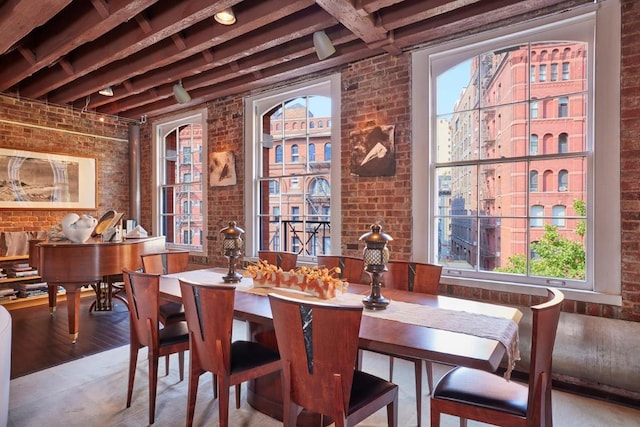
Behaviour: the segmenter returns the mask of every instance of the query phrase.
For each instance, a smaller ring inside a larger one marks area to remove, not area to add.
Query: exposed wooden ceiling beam
[[[211,0],[189,0],[187,1],[163,3],[153,7],[154,17],[149,20],[150,26],[157,29],[154,33],[146,33],[135,19],[123,24],[118,30],[105,39],[100,39],[79,48],[74,54],[74,67],[77,73],[73,76],[66,76],[51,70],[47,70],[46,74],[27,80],[21,86],[21,91],[26,97],[37,98],[46,93],[53,91],[90,73],[117,61],[135,54],[144,49],[158,44],[182,30],[202,21],[211,16],[221,7],[229,4],[230,0],[212,3]],[[100,87],[106,87],[114,83],[108,83]],[[87,91],[82,97],[91,94]],[[184,8],[188,10],[188,14],[184,12]],[[173,43],[169,39],[166,43]]]
[[[0,4],[0,35],[0,54],[4,54],[15,44],[30,33],[34,27],[38,27],[44,24],[52,18],[71,2],[71,0],[51,0],[43,2],[42,0],[9,0]]]
[[[136,76],[147,83],[139,85],[142,90],[187,76],[199,73],[241,57],[247,56],[294,38],[308,34],[308,28],[315,28],[320,24],[326,27],[337,21],[319,8],[314,9],[311,13],[303,11],[310,0],[299,0],[290,3],[287,8],[273,8],[279,0],[271,0],[262,2],[252,10],[249,17],[236,12],[237,19],[247,24],[238,23],[231,28],[210,24],[195,25],[185,37],[186,49],[178,52],[173,45],[172,54],[162,41],[149,49],[132,56],[125,62],[117,63],[103,69],[100,75],[76,79],[69,85],[51,97],[51,102],[65,104],[97,91],[102,87],[117,85],[122,79],[129,78],[133,80]],[[215,56],[220,62],[204,63],[201,51],[216,46]],[[286,16],[291,17],[280,24],[263,27],[268,23]],[[289,13],[298,9],[301,14]]]
[[[3,57],[0,66],[0,91],[4,91],[43,68],[47,67],[73,50],[86,43],[96,39],[139,13],[158,0],[112,0],[110,4],[111,14],[108,18],[102,19],[94,8],[90,7],[83,10],[83,14],[70,22],[66,14],[60,14],[53,18],[42,29],[48,32],[34,50],[37,58],[36,65],[25,62],[20,54],[13,55],[9,53]],[[39,9],[41,2],[36,7],[34,2],[29,1],[33,8]]]

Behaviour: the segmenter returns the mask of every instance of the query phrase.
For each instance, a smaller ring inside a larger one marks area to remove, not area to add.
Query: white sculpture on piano
[[[84,243],[91,237],[92,233],[98,222],[97,219],[87,215],[82,215],[80,216],[74,213],[69,213],[62,218],[61,223],[63,232],[66,238],[75,243]]]

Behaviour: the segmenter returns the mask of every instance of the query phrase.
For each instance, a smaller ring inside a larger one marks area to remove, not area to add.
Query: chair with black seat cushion
[[[296,253],[280,251],[272,251],[262,250],[258,252],[258,258],[267,262],[280,268],[284,271],[288,271],[296,268],[297,264],[297,258],[298,254]]]
[[[362,312],[362,306],[343,306],[332,304],[310,302],[269,294],[276,337],[282,361],[283,405],[284,426],[295,426],[298,415],[303,408],[332,418],[337,427],[355,425],[386,406],[388,426],[396,426],[398,413],[398,386],[375,376],[355,369]]]
[[[184,380],[184,351],[189,350],[189,337],[186,321],[175,322],[160,329],[159,314],[159,291],[160,275],[131,271],[123,268],[123,275],[127,299],[129,303],[130,323],[130,354],[127,399],[127,407],[131,406],[132,395],[137,363],[138,352],[140,348],[148,347],[149,374],[149,423],[153,425],[155,418],[155,408],[158,377],[158,361],[160,357],[179,352],[179,360],[180,380]]]
[[[190,354],[188,402],[186,425],[191,426],[193,422],[199,379],[204,372],[212,372],[217,379],[219,400],[219,426],[228,426],[229,388],[234,385],[236,390],[236,408],[240,408],[240,387],[242,383],[281,370],[279,353],[257,342],[238,340],[232,342],[233,319],[235,292],[235,285],[203,285],[180,279],[180,284],[189,331],[191,349]]]
[[[460,417],[460,426],[466,426],[466,420],[470,419],[489,424],[503,426],[552,427],[552,355],[561,308],[564,297],[561,291],[549,288],[546,302],[531,307],[532,313],[532,339],[528,386],[506,379],[502,376],[484,371],[462,367],[455,368],[444,375],[436,385],[431,398],[431,426],[439,426],[441,413]]]
[[[339,278],[345,280],[350,283],[365,283],[366,275],[364,269],[364,262],[362,258],[338,255],[317,255],[317,265],[320,267],[326,267],[330,269],[335,268],[340,268],[341,273],[339,274]]]

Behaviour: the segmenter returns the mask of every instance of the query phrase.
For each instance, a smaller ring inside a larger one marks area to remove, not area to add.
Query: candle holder
[[[372,224],[371,231],[362,235],[358,240],[364,240],[365,246],[363,257],[366,272],[371,276],[371,294],[363,299],[363,304],[367,309],[374,310],[385,310],[390,301],[381,295],[381,277],[384,272],[388,271],[386,265],[389,259],[389,251],[386,245],[388,241],[394,240],[390,235],[382,232],[380,224]]]
[[[241,281],[242,275],[235,271],[237,261],[241,254],[243,243],[241,236],[245,231],[237,226],[235,221],[231,221],[228,226],[219,231],[224,235],[223,244],[223,254],[228,260],[228,271],[227,275],[223,276],[223,281],[226,283],[236,283]]]

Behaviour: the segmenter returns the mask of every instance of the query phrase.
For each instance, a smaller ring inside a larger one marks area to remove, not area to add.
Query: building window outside
[[[282,163],[283,161],[283,148],[281,145],[277,145],[275,148],[275,163]]]
[[[570,76],[570,63],[568,62],[563,62],[562,65],[562,80],[565,81],[569,80]]]
[[[281,89],[247,98],[245,105],[246,117],[254,116],[254,125],[246,127],[246,135],[252,137],[252,141],[246,141],[246,174],[254,179],[247,179],[246,192],[253,203],[246,203],[246,218],[259,218],[247,226],[245,244],[247,256],[256,256],[259,249],[273,249],[277,234],[281,250],[293,251],[296,244],[300,260],[315,261],[315,256],[321,253],[329,253],[331,245],[325,245],[324,236],[340,242],[340,231],[339,214],[322,219],[320,213],[330,206],[330,212],[339,212],[340,203],[339,190],[329,183],[340,177],[339,159],[319,161],[316,151],[317,143],[325,148],[333,139],[340,140],[339,126],[315,126],[320,123],[327,124],[333,111],[340,111],[334,108],[335,99],[339,101],[340,75],[333,75],[315,81]],[[262,133],[271,135],[275,144],[287,147],[291,154],[290,161],[277,162],[272,149],[264,148],[255,142]],[[278,182],[281,190],[279,195],[273,195],[266,200],[263,196],[265,189],[264,184],[273,181]],[[298,122],[302,120],[308,124],[308,129],[298,129],[295,133],[286,131],[286,124],[289,120]],[[328,194],[323,192],[325,187],[314,183],[321,180],[326,181]],[[281,213],[277,218],[273,214],[276,205]],[[278,122],[284,131],[276,132]]]
[[[205,217],[206,195],[203,170],[206,170],[206,165],[202,163],[202,156],[194,156],[193,153],[206,152],[206,109],[167,119],[154,125],[154,157],[156,161],[153,167],[154,184],[157,190],[153,195],[153,217],[158,219],[152,225],[152,234],[165,236],[167,248],[185,249],[195,253],[206,253],[205,243],[201,238],[206,227]]]
[[[558,176],[558,191],[561,192],[565,192],[569,190],[568,179],[569,174],[567,170],[560,170]]]
[[[538,117],[538,102],[539,101],[535,100],[531,102],[531,108],[530,112],[532,120],[533,119],[537,119]]]
[[[428,183],[431,191],[413,189],[413,217],[429,218],[421,224],[413,224],[414,241],[412,251],[414,258],[443,265],[443,282],[487,289],[504,289],[514,283],[526,287],[547,286],[549,280],[557,281],[564,289],[595,290],[598,301],[620,301],[620,258],[614,253],[614,262],[602,262],[619,243],[620,223],[614,208],[619,205],[619,192],[608,190],[619,187],[619,177],[606,171],[619,170],[619,136],[611,132],[619,121],[619,87],[607,83],[619,77],[619,3],[615,1],[573,10],[565,16],[548,16],[540,23],[524,23],[513,29],[492,32],[428,48],[412,55],[413,134],[429,133],[430,150],[423,147],[414,138],[413,161],[429,167],[417,168],[412,172],[413,181]],[[560,239],[580,247],[585,256],[574,270],[550,274],[552,264],[562,257],[546,258],[537,249],[550,238],[549,231],[558,226]],[[562,86],[546,81],[545,52],[562,52]],[[534,110],[532,100],[537,98],[546,103],[548,115],[542,114],[535,121],[527,119],[526,112]],[[533,177],[535,171],[545,171],[542,182],[544,192],[537,192]],[[502,99],[497,103],[491,96],[502,83]],[[447,201],[432,200],[443,191],[446,183]],[[593,180],[591,174],[596,171],[608,185]],[[450,122],[447,133],[433,123]],[[539,69],[538,81],[531,80],[533,66]],[[540,148],[534,135],[545,135]],[[569,173],[578,185],[567,186]],[[599,59],[598,75],[594,72],[595,56]],[[542,257],[534,259],[531,254],[536,252]],[[598,148],[607,155],[598,157]],[[553,113],[553,104],[557,105],[557,115]],[[416,242],[435,242],[425,246]],[[465,80],[460,70],[467,70]],[[565,79],[571,69],[571,80]]]
[[[324,161],[331,161],[331,143],[326,143],[324,146]]]
[[[309,162],[314,162],[316,161],[315,148],[315,144],[311,143],[310,142],[308,149],[308,154]]]
[[[533,192],[538,191],[538,172],[536,171],[531,171],[529,175],[529,191]]]
[[[530,140],[530,149],[529,151],[530,155],[534,155],[538,154],[538,135],[534,134],[532,134]]]
[[[554,82],[558,80],[558,64],[556,63],[552,63],[551,65],[551,69],[550,80]]]
[[[556,205],[552,207],[552,224],[558,227],[565,227],[565,219],[566,207],[562,205]]]

